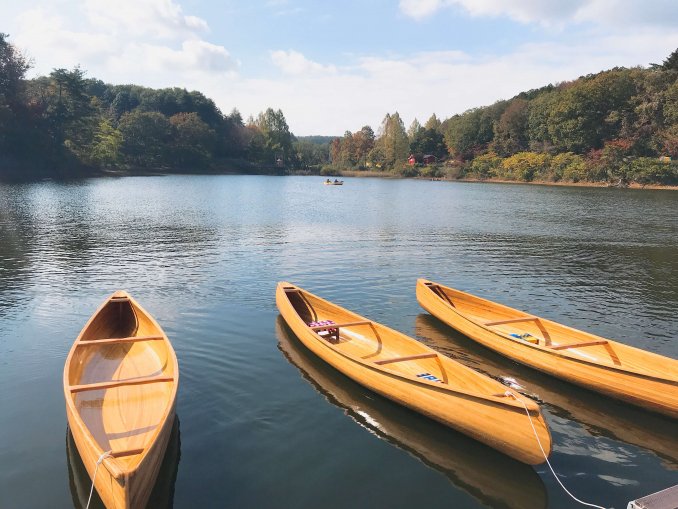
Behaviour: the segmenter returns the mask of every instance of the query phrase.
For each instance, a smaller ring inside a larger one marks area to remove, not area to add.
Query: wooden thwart
[[[319,331],[333,329],[337,329],[343,327],[348,327],[362,325],[368,325],[372,323],[371,321],[357,321],[353,322],[349,322],[343,323],[313,326],[309,328],[314,331]]]
[[[110,338],[95,340],[79,341],[76,346],[96,345],[107,344],[122,343],[131,342],[146,341],[163,340],[165,336],[138,336],[134,337]]]
[[[552,346],[551,349],[554,350],[561,350],[575,348],[602,345],[608,344],[608,340],[596,340],[598,341],[583,342],[571,344]]]
[[[145,384],[161,382],[169,382],[174,380],[174,377],[162,375],[158,376],[142,377],[133,379],[86,384],[80,385],[73,385],[69,388],[72,393],[86,391],[106,389],[123,386]]]
[[[525,317],[495,321],[492,321],[483,323],[483,325],[488,326],[492,326],[504,324],[521,322],[528,321],[538,321],[540,317],[532,316],[527,316]]]
[[[376,361],[375,360],[375,364],[382,365],[397,362],[401,362],[420,359],[431,358],[437,357],[439,355],[436,353],[425,353],[423,354],[413,355],[394,358]]]

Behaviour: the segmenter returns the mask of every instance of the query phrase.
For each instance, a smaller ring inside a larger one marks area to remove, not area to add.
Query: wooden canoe
[[[436,422],[401,406],[362,390],[354,383],[315,355],[297,339],[279,316],[276,325],[276,332],[279,342],[279,348],[288,361],[300,371],[302,377],[306,380],[331,404],[340,408],[353,420],[372,434],[413,456],[427,466],[435,469],[447,477],[455,486],[480,502],[485,507],[501,507],[507,509],[545,509],[547,505],[546,489],[535,469]]]
[[[66,361],[63,381],[68,422],[75,444],[91,479],[94,475],[96,464],[102,453],[110,451],[110,456],[104,459],[96,472],[95,487],[107,509],[145,508],[165,453],[175,416],[175,403],[179,377],[176,355],[167,337],[155,320],[126,292],[118,291],[108,298],[89,320],[73,344]]]
[[[578,385],[667,416],[678,419],[678,361],[578,330],[420,278],[416,287],[417,300],[426,311],[470,338],[516,361]]]
[[[503,385],[452,360],[405,335],[331,303],[287,282],[280,282],[276,291],[276,304],[283,318],[302,343],[316,355],[358,383],[392,400],[438,421],[525,463],[540,464],[545,460],[531,425],[532,421],[546,454],[550,454],[551,442],[549,430],[537,404]]]
[[[550,415],[579,423],[592,437],[604,437],[645,449],[656,454],[665,469],[678,471],[678,435],[674,421],[659,414],[650,413],[636,406],[626,404],[543,373],[520,365],[508,358],[489,351],[485,347],[454,330],[428,313],[421,313],[415,319],[414,333],[429,346],[453,358],[463,358],[464,364],[495,379],[503,381],[519,392],[540,402],[542,409],[548,409]],[[619,462],[634,460],[629,456],[624,456],[629,449],[621,446]]]

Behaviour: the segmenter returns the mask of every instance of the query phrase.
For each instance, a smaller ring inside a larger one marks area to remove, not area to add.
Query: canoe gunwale
[[[500,407],[509,407],[524,413],[526,406],[531,416],[540,416],[539,406],[532,400],[524,396],[517,394],[509,388],[496,381],[504,390],[503,394],[489,395],[453,387],[449,383],[443,386],[439,383],[403,374],[383,366],[343,352],[314,332],[302,318],[295,312],[292,317],[306,332],[306,337],[316,343],[321,345],[334,355],[354,363],[385,376],[396,378],[403,382],[445,394],[459,395],[466,398],[490,403]],[[392,333],[400,336],[398,332],[386,326],[370,320],[295,286],[298,291],[311,296],[343,312],[352,314],[357,321],[369,321],[372,328],[383,328]],[[420,342],[417,342],[426,350],[438,357],[443,355]],[[474,372],[462,364],[459,365],[478,376],[484,375]],[[520,402],[511,398],[519,397]],[[294,286],[285,282],[284,286]],[[283,293],[290,303],[289,299],[284,291]],[[453,359],[448,359],[454,362],[458,362]]]
[[[78,392],[72,392],[69,379],[70,367],[75,352],[81,347],[106,347],[116,343],[104,338],[98,346],[96,340],[85,340],[81,339],[99,314],[109,303],[129,302],[135,315],[141,313],[148,319],[159,332],[161,339],[154,336],[141,339],[136,341],[132,338],[120,338],[127,340],[120,343],[133,343],[149,341],[162,341],[167,352],[167,361],[172,367],[171,379],[163,380],[158,379],[158,382],[171,383],[172,387],[167,399],[167,404],[146,446],[138,453],[141,457],[132,468],[125,467],[115,456],[109,456],[103,459],[102,464],[113,478],[123,487],[127,484],[127,480],[146,467],[147,460],[163,440],[158,440],[166,431],[168,423],[172,423],[175,412],[179,380],[179,369],[176,354],[166,334],[151,314],[146,311],[132,296],[123,291],[116,291],[103,302],[91,316],[72,345],[66,360],[63,378],[64,392],[69,420],[69,425],[73,428],[77,426],[81,436],[87,443],[88,447],[100,457],[105,452],[81,417],[75,403],[74,395]]]
[[[530,348],[543,353],[561,358],[567,361],[575,362],[603,370],[612,371],[659,382],[678,386],[678,380],[650,374],[635,370],[611,365],[605,363],[592,361],[574,356],[567,352],[532,343],[520,341],[516,338],[502,335],[484,324],[473,320],[457,310],[432,290],[428,283],[466,295],[475,299],[493,304],[493,302],[445,286],[426,279],[420,279],[421,286],[426,288],[435,298],[457,317],[483,329],[502,341],[510,341],[516,346]],[[562,324],[556,324],[560,326],[578,333],[583,333],[595,338],[600,337],[584,331],[577,330]],[[600,338],[612,347],[623,344],[604,338]],[[536,316],[532,317],[547,323],[556,323],[549,320]],[[578,348],[575,344],[565,345],[572,349]],[[502,305],[498,305],[516,311],[521,311]],[[585,347],[589,345],[581,345]]]

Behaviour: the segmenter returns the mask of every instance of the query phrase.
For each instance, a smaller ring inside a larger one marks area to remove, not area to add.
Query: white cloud
[[[406,15],[416,19],[421,19],[431,15],[443,7],[445,4],[444,0],[400,0],[400,8]]]
[[[537,23],[543,25],[562,25],[571,22],[588,22],[598,25],[622,25],[675,27],[678,23],[678,3],[673,0],[648,0],[641,2],[634,0],[453,0],[400,0],[399,7],[404,14],[415,19],[426,18],[443,9],[455,7],[462,9],[472,16],[505,17],[524,23]]]
[[[111,32],[121,32],[136,36],[140,35],[171,39],[181,35],[190,37],[209,29],[206,21],[197,17],[184,15],[182,8],[172,0],[117,0],[113,3],[109,0],[83,0],[83,9],[92,26]]]
[[[296,75],[307,75],[310,73],[327,73],[332,74],[336,72],[335,66],[326,66],[308,59],[301,53],[293,50],[285,51],[281,50],[271,51],[271,59],[274,65],[287,74]]]
[[[16,40],[19,47],[24,47],[36,63],[35,74],[48,74],[54,65],[54,55],[58,55],[58,67],[73,67],[79,64],[91,75],[109,82],[135,82],[152,86],[180,85],[177,81],[185,78],[177,73],[191,74],[218,73],[232,74],[240,65],[224,47],[205,41],[201,36],[209,30],[207,23],[198,17],[184,15],[181,7],[172,0],[118,0],[114,3],[103,0],[81,0],[74,5],[75,15],[62,15],[52,6],[30,9],[17,17],[18,33]],[[139,80],[138,76],[145,74],[147,79]],[[153,71],[153,75],[148,77],[148,71]]]

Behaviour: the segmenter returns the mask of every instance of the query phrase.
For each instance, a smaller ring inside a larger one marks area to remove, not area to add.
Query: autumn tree
[[[378,144],[383,154],[384,160],[384,164],[392,169],[399,163],[403,163],[407,160],[409,149],[409,142],[403,122],[400,117],[397,111],[393,115],[387,114],[382,122]]]
[[[357,162],[358,164],[363,166],[366,165],[368,155],[373,148],[375,143],[375,136],[374,132],[370,126],[366,125],[353,135],[353,140]]]

